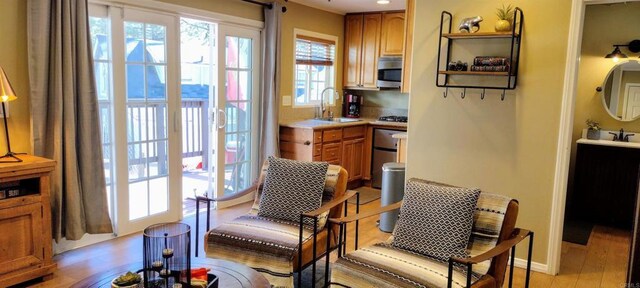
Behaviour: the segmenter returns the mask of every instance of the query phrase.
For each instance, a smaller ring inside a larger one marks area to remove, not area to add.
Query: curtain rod
[[[242,1],[253,4],[259,5],[269,9],[273,9],[273,4],[271,3],[265,3],[253,0],[242,0]],[[287,10],[287,8],[286,7],[282,7],[282,11],[284,14]],[[285,0],[285,2],[288,2],[288,0]]]

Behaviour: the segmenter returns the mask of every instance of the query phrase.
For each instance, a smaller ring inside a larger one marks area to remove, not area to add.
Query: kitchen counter
[[[406,128],[408,123],[394,122],[386,122],[371,118],[359,118],[360,121],[352,122],[332,122],[312,119],[306,120],[300,120],[280,123],[280,126],[293,128],[314,129],[337,128],[354,126],[365,125],[371,125],[391,127]]]

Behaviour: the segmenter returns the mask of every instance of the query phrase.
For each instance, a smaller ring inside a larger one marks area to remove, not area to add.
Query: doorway
[[[621,31],[614,32],[603,26],[616,21],[602,21],[605,12],[616,13],[612,17],[624,22],[624,12],[640,7],[640,3],[616,4],[601,6],[593,1],[575,1],[573,16],[575,27],[570,35],[578,35],[572,44],[578,45],[570,48],[568,60],[567,79],[575,79],[575,89],[568,84],[564,101],[571,101],[570,97],[575,97],[575,103],[563,103],[563,129],[561,139],[566,136],[567,152],[566,167],[569,172],[564,176],[569,188],[555,192],[566,196],[566,202],[557,201],[565,209],[565,218],[555,219],[561,223],[558,228],[560,236],[565,232],[564,242],[553,243],[550,252],[550,271],[567,274],[567,267],[577,267],[583,271],[590,269],[590,275],[599,275],[599,281],[605,281],[605,271],[617,271],[619,279],[608,279],[610,283],[624,283],[630,246],[630,225],[613,225],[608,221],[595,221],[575,215],[596,214],[597,209],[587,210],[582,205],[584,199],[594,199],[586,194],[583,184],[584,170],[594,171],[586,168],[584,158],[594,160],[593,156],[586,157],[584,145],[577,144],[578,140],[586,136],[583,131],[587,118],[599,122],[605,131],[602,135],[613,137],[606,132],[619,130],[622,125],[627,131],[626,122],[618,122],[623,113],[608,115],[613,109],[603,106],[607,102],[601,92],[606,89],[606,75],[615,64],[612,60],[604,57],[613,49],[613,45],[625,37],[612,35]],[[601,194],[609,198],[600,202],[603,206],[612,203],[615,194],[612,187]],[[581,240],[567,239],[567,234],[576,234],[576,232],[566,232],[572,229],[577,230]],[[635,208],[623,209],[622,205],[617,205],[617,212],[627,211],[630,216]],[[580,60],[573,70],[574,59]],[[634,195],[638,189],[629,189]],[[608,39],[609,35],[620,39]],[[579,275],[581,270],[572,271]],[[637,187],[637,173],[634,179]],[[562,167],[562,160],[560,156],[559,163]],[[560,264],[554,269],[553,264]],[[601,87],[597,92],[595,87]],[[601,166],[600,169],[608,169]],[[624,202],[636,202],[632,200]]]

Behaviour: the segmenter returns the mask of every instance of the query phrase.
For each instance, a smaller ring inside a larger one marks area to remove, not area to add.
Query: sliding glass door
[[[111,214],[120,235],[136,232],[155,223],[181,220],[183,208],[188,209],[194,202],[188,198],[204,194],[215,197],[236,193],[250,186],[258,166],[256,162],[260,35],[258,31],[160,13],[127,8],[92,5],[90,23],[101,121],[105,172]]]
[[[223,97],[217,98],[219,110],[224,110],[225,128],[218,131],[218,138],[225,141],[218,141],[218,151],[224,151],[224,157],[218,157],[218,166],[225,168],[217,174],[224,180],[217,183],[217,195],[222,196],[240,192],[249,187],[254,179],[257,165],[257,116],[259,81],[259,33],[252,30],[226,26],[221,26],[219,36],[219,42],[224,44],[224,53],[218,54],[221,62],[219,73],[223,78],[225,85],[220,87],[220,93]]]

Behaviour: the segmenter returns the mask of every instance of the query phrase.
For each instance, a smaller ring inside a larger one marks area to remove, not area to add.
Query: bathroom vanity
[[[609,140],[597,140],[579,139],[577,143],[577,149],[573,195],[572,194],[570,213],[574,219],[631,230],[633,224],[636,201],[636,196],[638,189],[638,177],[640,169],[640,143],[626,142],[617,142]]]

